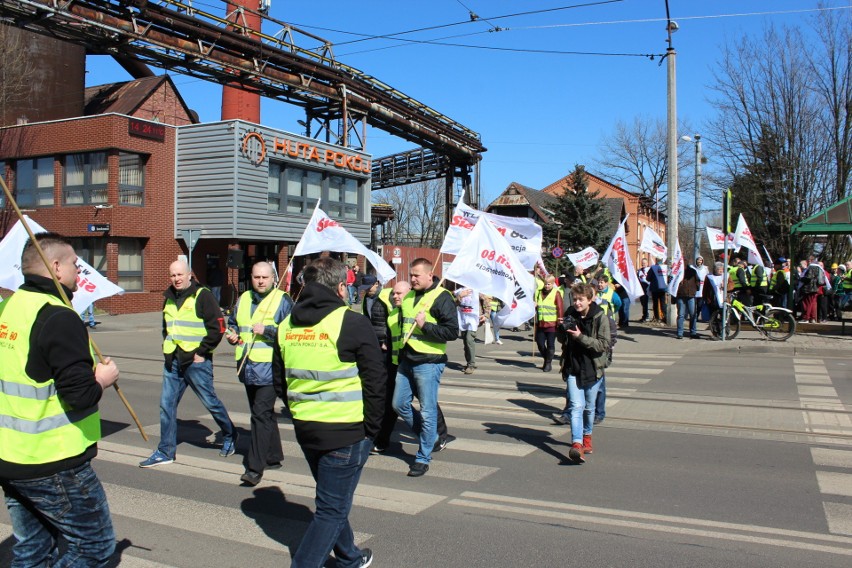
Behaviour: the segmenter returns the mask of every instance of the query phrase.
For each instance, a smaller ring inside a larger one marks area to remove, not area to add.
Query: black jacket
[[[36,315],[31,330],[28,360],[26,366],[26,374],[37,382],[45,382],[52,377],[60,400],[72,410],[81,410],[96,406],[102,395],[102,388],[95,380],[93,368],[94,363],[89,348],[88,333],[80,317],[72,310],[62,306],[46,305]],[[94,442],[80,455],[47,464],[29,465],[16,464],[0,460],[0,479],[30,479],[44,477],[81,465],[97,456],[97,446]],[[43,276],[27,275],[21,289],[60,297],[52,280]],[[73,293],[65,287],[66,295],[71,298]]]
[[[436,321],[435,324],[426,322],[422,330],[423,334],[428,341],[439,342],[448,342],[459,338],[459,329],[457,309],[454,298],[451,293],[441,293],[429,309],[429,312]],[[438,355],[418,353],[406,343],[399,356],[414,364],[427,363],[447,363],[447,358],[445,354]],[[415,310],[423,295],[437,287],[438,279],[434,278],[431,286],[427,289],[419,291],[413,290]]]
[[[364,409],[364,421],[356,423],[327,423],[293,420],[297,440],[303,448],[326,451],[348,446],[367,438],[375,438],[383,418],[386,392],[386,374],[383,357],[369,320],[363,315],[348,309],[344,316],[337,346],[339,361],[356,363],[362,383],[362,390]],[[306,284],[292,310],[290,317],[292,325],[302,327],[316,325],[333,311],[346,304],[331,289],[314,282]],[[273,380],[277,394],[286,402],[286,371],[277,337],[273,352]]]
[[[187,352],[178,347],[173,353],[164,355],[166,368],[171,368],[175,356],[182,368],[191,364],[196,353],[207,359],[212,359],[212,354],[214,350],[220,343],[225,331],[225,319],[217,301],[210,290],[202,289],[196,301],[196,316],[203,320],[206,328],[206,336],[202,339],[200,347],[196,351]],[[164,305],[169,299],[173,300],[179,309],[184,302],[195,294],[199,287],[198,282],[192,281],[186,289],[177,291],[172,285],[163,292],[165,298]],[[162,333],[164,340],[167,335],[167,331],[165,318],[162,320]]]
[[[386,304],[378,298],[378,292],[375,296],[369,297],[365,294],[363,301],[363,309],[369,313],[365,313],[369,318],[378,341],[380,345],[387,342],[387,337],[388,317],[389,313]]]
[[[569,308],[565,313],[575,319],[578,327],[582,333],[575,339],[564,331],[563,322],[557,327],[557,337],[563,344],[563,356],[562,371],[565,378],[569,375],[575,376],[578,387],[582,388],[592,385],[602,377],[608,361],[608,352],[611,346],[609,319],[598,304],[592,303],[585,317],[581,317],[574,307]]]

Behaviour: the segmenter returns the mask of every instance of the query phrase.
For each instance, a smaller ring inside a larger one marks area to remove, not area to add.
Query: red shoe
[[[592,439],[592,435],[583,435],[583,446],[584,454],[592,454],[593,452]]]
[[[574,443],[570,449],[569,448],[568,456],[571,461],[576,464],[581,464],[585,462],[583,455],[584,451],[583,445],[580,443]]]

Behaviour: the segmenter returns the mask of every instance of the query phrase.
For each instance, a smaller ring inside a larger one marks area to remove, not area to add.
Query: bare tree
[[[734,191],[735,207],[746,216],[755,235],[777,254],[790,248],[789,227],[832,201],[834,193],[831,173],[826,159],[829,155],[828,137],[824,131],[824,104],[812,87],[813,67],[809,62],[809,45],[799,29],[767,27],[760,38],[746,37],[725,47],[710,88],[715,94],[714,104],[719,114],[710,124],[710,135],[704,139],[718,156],[728,182],[738,189]]]
[[[32,62],[26,57],[24,38],[21,32],[5,24],[0,24],[0,125],[6,125],[14,122],[17,116],[9,116],[15,107],[15,103],[22,101],[29,92],[28,80],[33,68]]]
[[[413,184],[378,190],[374,194],[374,201],[386,203],[394,207],[395,219],[387,223],[385,237],[395,243],[406,243],[412,246],[431,247],[439,246],[443,238],[444,226],[444,180],[430,180]]]

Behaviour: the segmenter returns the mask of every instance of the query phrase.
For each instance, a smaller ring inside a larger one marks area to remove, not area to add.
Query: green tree
[[[554,245],[558,242],[563,251],[576,252],[590,246],[594,247],[602,255],[611,240],[609,214],[604,202],[596,191],[588,191],[588,179],[583,165],[575,165],[575,169],[568,178],[564,192],[558,196],[553,209],[553,223],[543,226],[543,233],[548,242]],[[555,270],[555,259],[548,259],[548,270]],[[569,263],[563,260],[560,264],[562,272]]]

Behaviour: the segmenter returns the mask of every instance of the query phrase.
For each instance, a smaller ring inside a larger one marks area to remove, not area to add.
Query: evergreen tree
[[[555,246],[558,234],[559,247],[568,252],[576,252],[590,246],[595,248],[600,254],[604,253],[611,239],[609,213],[603,200],[596,191],[588,191],[588,179],[583,165],[575,165],[575,169],[569,177],[564,192],[558,197],[553,209],[553,223],[544,226],[543,231],[548,242]],[[569,263],[562,261],[560,264],[562,273]],[[549,269],[553,268],[554,262],[549,262]]]

